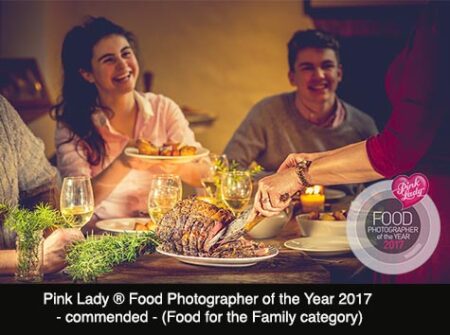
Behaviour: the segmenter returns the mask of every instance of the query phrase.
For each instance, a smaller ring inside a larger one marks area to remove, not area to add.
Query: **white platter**
[[[206,257],[188,256],[162,251],[158,246],[156,249],[157,252],[164,255],[175,258],[182,262],[195,265],[207,266],[218,267],[244,267],[251,266],[259,262],[267,260],[272,258],[276,256],[280,252],[276,248],[269,246],[269,253],[266,255],[257,257],[235,258],[226,258]]]

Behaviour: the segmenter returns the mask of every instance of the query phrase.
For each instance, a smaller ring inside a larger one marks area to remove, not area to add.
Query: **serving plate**
[[[326,201],[327,200],[336,200],[344,198],[346,195],[346,193],[340,190],[325,188],[324,193]]]
[[[205,148],[201,148],[197,149],[197,153],[195,155],[177,156],[169,156],[151,155],[147,155],[139,154],[139,150],[134,147],[127,147],[125,150],[125,154],[130,157],[138,158],[143,160],[154,161],[164,161],[177,164],[187,163],[198,159],[206,156],[209,154],[209,150]]]
[[[296,250],[303,251],[309,255],[318,257],[335,256],[349,253],[351,250],[350,246],[346,237],[330,237],[322,236],[320,237],[305,237],[289,240],[284,243],[285,247]]]
[[[161,250],[160,247],[155,248],[158,253],[171,257],[173,257],[184,263],[196,265],[216,267],[245,267],[255,265],[256,263],[270,259],[274,257],[279,253],[278,249],[273,247],[269,246],[269,252],[267,255],[256,257],[230,258],[207,257],[189,256],[182,255]]]
[[[144,232],[146,231],[136,231],[134,228],[136,223],[147,224],[152,219],[148,218],[118,218],[114,219],[110,219],[98,221],[96,223],[97,228],[105,231],[117,233],[134,233],[132,234]],[[153,227],[157,227],[154,224]]]

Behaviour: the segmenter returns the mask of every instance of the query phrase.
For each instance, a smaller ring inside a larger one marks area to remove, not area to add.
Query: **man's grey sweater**
[[[274,173],[290,153],[305,153],[326,151],[364,140],[378,132],[376,125],[371,117],[345,102],[341,100],[346,111],[345,119],[340,125],[334,128],[325,128],[314,125],[305,119],[299,112],[295,104],[295,91],[265,98],[254,106],[234,134],[225,149],[225,153],[229,159],[237,161],[242,166],[247,168],[254,160],[263,167],[265,172]],[[352,193],[349,188],[345,187],[347,192]]]

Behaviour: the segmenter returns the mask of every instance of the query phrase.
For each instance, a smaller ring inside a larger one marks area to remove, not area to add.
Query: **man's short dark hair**
[[[338,40],[330,34],[320,30],[312,29],[307,30],[303,30],[295,32],[290,40],[288,44],[288,57],[289,67],[290,71],[294,71],[295,63],[297,56],[298,52],[306,48],[332,49],[335,53],[337,58],[338,64],[340,59],[339,50],[340,46]]]

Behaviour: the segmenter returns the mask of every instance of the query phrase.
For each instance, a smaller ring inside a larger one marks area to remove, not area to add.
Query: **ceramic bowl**
[[[251,238],[256,239],[262,239],[271,238],[277,236],[287,222],[290,220],[292,212],[290,208],[272,217],[265,218],[260,222],[252,229],[247,233]]]
[[[308,219],[308,214],[302,214],[297,216],[296,215],[296,220],[300,226],[302,236],[310,237],[323,236],[327,237],[330,236],[346,236],[346,230],[347,220],[340,221],[332,220],[314,220]]]

